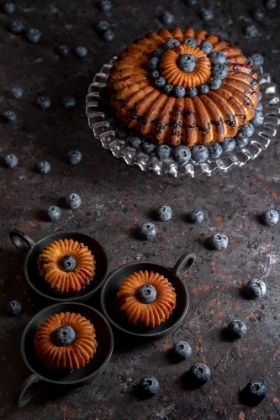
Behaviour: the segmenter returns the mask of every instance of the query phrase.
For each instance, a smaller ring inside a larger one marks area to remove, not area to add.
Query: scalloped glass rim
[[[264,73],[262,67],[258,67],[259,76],[258,80],[261,86],[264,121],[262,125],[255,127],[254,133],[247,146],[243,148],[235,147],[234,152],[224,152],[220,158],[216,159],[208,159],[204,162],[200,163],[190,160],[188,163],[179,165],[176,161],[170,158],[168,162],[160,162],[156,156],[150,156],[128,146],[125,141],[116,138],[115,131],[110,120],[103,112],[98,109],[99,98],[101,89],[106,86],[110,70],[117,58],[113,57],[109,64],[104,64],[100,71],[94,75],[92,83],[90,84],[86,98],[86,113],[89,125],[96,139],[100,140],[103,147],[110,150],[115,158],[123,158],[128,165],[137,165],[142,171],[153,171],[159,175],[169,174],[175,177],[187,176],[196,177],[204,174],[210,176],[219,171],[227,172],[234,167],[242,167],[249,161],[258,157],[269,145],[272,139],[277,133],[278,126],[280,123],[280,97],[278,93],[277,85],[271,81],[271,77],[269,73]]]

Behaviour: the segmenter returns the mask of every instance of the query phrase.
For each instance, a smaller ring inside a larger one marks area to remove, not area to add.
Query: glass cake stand
[[[261,86],[264,121],[262,125],[255,127],[254,133],[247,146],[242,148],[237,147],[231,152],[224,152],[219,159],[208,159],[202,163],[198,163],[192,160],[184,164],[178,164],[172,157],[166,162],[162,162],[154,155],[149,155],[145,154],[140,150],[129,147],[124,140],[117,138],[115,131],[116,128],[115,119],[99,109],[100,91],[106,86],[110,70],[117,58],[116,56],[107,64],[103,65],[100,72],[96,73],[91,84],[90,84],[86,98],[86,114],[88,119],[88,123],[93,132],[95,138],[99,140],[105,149],[109,149],[115,158],[123,158],[128,165],[137,165],[142,171],[153,171],[159,175],[164,175],[168,174],[176,177],[187,176],[196,177],[204,174],[210,176],[217,172],[221,171],[225,173],[235,167],[242,167],[249,161],[258,157],[269,145],[273,137],[276,136],[277,130],[280,123],[280,98],[276,84],[272,83],[270,74],[264,73],[262,67],[257,68],[259,75],[258,80]]]

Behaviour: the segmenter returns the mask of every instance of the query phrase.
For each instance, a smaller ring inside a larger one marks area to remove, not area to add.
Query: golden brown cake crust
[[[168,319],[176,305],[176,293],[171,283],[161,274],[146,270],[133,273],[123,281],[117,294],[119,300],[120,310],[127,318],[129,323],[152,328],[159,325]],[[157,295],[156,299],[153,302],[149,304],[141,302],[138,297],[138,289],[145,284],[150,284],[156,289]]]
[[[158,145],[165,144],[172,146],[183,144],[191,147],[197,144],[207,144],[211,142],[220,142],[226,137],[234,137],[240,128],[253,118],[258,101],[259,85],[256,81],[257,75],[250,62],[239,47],[230,45],[228,41],[220,40],[218,35],[209,35],[203,30],[196,33],[190,27],[183,32],[178,26],[172,31],[163,28],[158,34],[152,33],[130,44],[118,58],[111,70],[108,80],[108,84],[111,106],[120,120],[130,129],[140,135],[142,139],[151,141]],[[155,85],[151,79],[148,63],[156,49],[161,49],[168,40],[175,39],[182,43],[187,37],[192,37],[197,41],[198,47],[186,45],[180,45],[165,51],[161,59],[160,66],[161,73],[168,83],[185,87],[196,87],[207,82],[211,74],[211,65],[208,57],[199,47],[204,40],[212,44],[213,51],[222,51],[226,56],[226,65],[228,69],[228,74],[222,81],[221,87],[206,94],[202,94],[195,97],[174,98],[165,94]],[[186,73],[178,67],[177,60],[179,54],[192,54],[196,57],[197,63],[196,69],[190,73]]]
[[[34,343],[36,353],[45,366],[52,370],[57,370],[61,368],[69,369],[71,372],[76,369],[78,369],[90,361],[96,352],[97,344],[95,330],[93,324],[86,318],[79,314],[68,312],[53,315],[41,324],[35,334]],[[73,343],[67,346],[59,346],[55,344],[52,335],[56,329],[67,325],[72,327],[75,332],[76,337]]]
[[[44,249],[38,258],[38,268],[40,276],[42,276],[48,284],[51,289],[61,294],[65,294],[78,292],[90,284],[94,277],[96,263],[94,257],[88,247],[81,243],[72,239],[59,239],[58,241],[54,241]],[[67,272],[62,269],[60,263],[61,259],[67,255],[74,256],[77,264],[73,271]]]

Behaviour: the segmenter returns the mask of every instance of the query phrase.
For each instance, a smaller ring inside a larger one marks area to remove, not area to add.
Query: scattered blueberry
[[[86,57],[86,56],[88,52],[86,47],[82,46],[78,46],[75,50],[75,53],[77,57],[82,58]]]
[[[98,7],[101,11],[106,12],[110,11],[112,7],[111,1],[107,0],[102,0],[98,2]]]
[[[172,149],[167,145],[160,145],[156,147],[155,152],[156,155],[161,162],[165,162],[169,160],[171,155]]]
[[[22,303],[20,301],[16,300],[13,300],[9,302],[7,306],[7,310],[10,315],[16,316],[20,314],[21,314],[22,310],[23,310]]]
[[[76,338],[76,334],[74,330],[71,326],[67,325],[65,325],[60,327],[53,331],[52,336],[52,338],[54,342],[57,346],[68,346],[72,344],[75,340]]]
[[[55,221],[59,219],[61,215],[61,211],[60,208],[54,205],[53,205],[49,207],[46,212],[46,216],[47,220],[51,221]]]
[[[255,298],[259,297],[263,297],[266,293],[266,285],[264,281],[257,279],[251,279],[246,285],[246,291],[249,296]]]
[[[37,104],[41,107],[40,108],[44,109],[48,109],[51,105],[51,99],[49,97],[45,96],[39,96],[37,100]]]
[[[167,50],[180,45],[180,42],[176,39],[170,39],[167,41],[166,42],[163,47],[164,50]]]
[[[115,33],[112,29],[108,29],[108,30],[103,31],[101,36],[102,38],[105,42],[112,42],[115,37]]]
[[[254,128],[253,124],[252,124],[249,122],[247,123],[240,128],[239,132],[244,132],[247,137],[251,137],[252,136],[254,132]]]
[[[242,338],[247,333],[247,329],[246,325],[243,321],[239,320],[232,320],[228,325],[227,329],[228,329],[229,334],[234,338]]]
[[[16,156],[12,154],[9,154],[5,156],[4,159],[5,166],[9,168],[15,168],[13,167],[17,166],[18,162],[18,158]]]
[[[157,291],[155,287],[152,285],[147,283],[141,286],[140,286],[137,292],[139,300],[143,303],[145,304],[149,304],[155,301],[157,297]]]
[[[40,40],[42,36],[42,34],[40,30],[35,28],[30,28],[32,29],[27,30],[26,36],[28,41],[32,43],[38,43]]]
[[[140,147],[142,142],[141,138],[139,138],[139,137],[132,134],[130,134],[127,139],[127,142],[129,146],[135,149],[139,148]]]
[[[201,95],[208,94],[209,90],[210,90],[209,85],[205,84],[203,84],[199,86],[198,89],[198,93]]]
[[[68,110],[74,108],[76,104],[76,101],[74,97],[67,96],[63,98],[62,103],[63,107]]]
[[[145,378],[144,376],[140,382],[139,387],[139,388],[144,397],[148,397],[152,396],[158,393],[160,386],[158,381],[155,377],[151,376],[145,376]]]
[[[151,70],[157,70],[159,66],[160,60],[158,57],[152,57],[148,62],[148,68]]]
[[[163,92],[168,95],[170,95],[173,90],[174,86],[170,84],[166,84],[163,88]]]
[[[173,157],[174,159],[179,165],[187,163],[190,160],[191,156],[191,152],[189,148],[187,146],[183,145],[179,145],[173,149]]]
[[[16,87],[11,90],[12,94],[15,99],[19,99],[21,98],[23,94],[23,90],[19,87]]]
[[[172,355],[173,359],[178,361],[183,360],[184,360],[190,357],[192,353],[192,349],[190,345],[190,344],[185,341],[182,340],[175,343],[172,348]]]
[[[153,57],[156,57],[160,59],[163,55],[164,54],[164,50],[162,49],[157,49],[153,52],[152,56],[153,54]]]
[[[230,137],[227,137],[223,139],[223,140],[220,144],[222,147],[223,151],[228,152],[232,151],[235,147],[236,146],[236,142],[234,138]]]
[[[251,38],[255,37],[259,35],[259,31],[257,27],[253,24],[250,25],[245,28],[245,35],[250,38]]]
[[[194,38],[189,37],[185,39],[184,38],[183,44],[195,47],[197,47],[198,43],[196,39]]]
[[[263,223],[268,226],[272,226],[278,223],[279,221],[279,213],[275,210],[270,209],[265,211],[264,211],[261,217]]]
[[[185,91],[185,96],[191,98],[192,98],[198,95],[198,91],[197,88],[193,87],[189,87],[191,88],[186,88]]]
[[[204,9],[201,13],[201,18],[204,22],[208,23],[206,22],[211,22],[214,18],[214,14],[213,10],[209,9]]]
[[[158,77],[160,78],[156,78],[154,82],[157,87],[160,88],[164,87],[166,84],[166,79],[162,76]]]
[[[227,77],[228,73],[228,69],[226,65],[224,64],[214,64],[216,65],[212,66],[212,76],[215,76],[221,79],[223,79]]]
[[[181,98],[185,96],[186,91],[184,87],[180,86],[174,86],[174,87],[172,91],[173,95],[177,98]]]
[[[46,161],[43,161],[38,163],[37,168],[38,172],[42,174],[46,174],[50,172],[51,168],[51,167],[50,163]]]
[[[65,203],[67,207],[73,210],[73,209],[77,209],[81,205],[82,201],[79,195],[75,193],[72,193],[68,195],[65,200]]]
[[[206,41],[205,41],[201,43],[200,47],[203,52],[207,55],[208,55],[212,52],[212,48],[213,48],[211,43]]]
[[[82,161],[82,153],[78,150],[70,150],[66,155],[66,159],[70,164],[75,165]]]
[[[262,66],[264,63],[264,58],[261,54],[255,53],[256,54],[252,54],[251,56],[253,63],[254,66]]]
[[[209,155],[209,151],[208,151],[207,147],[206,147],[202,145],[197,145],[191,148],[191,157],[193,161],[201,163],[202,162],[208,159]]]
[[[193,211],[189,214],[188,219],[191,223],[196,224],[201,223],[204,219],[204,215],[203,211]]]
[[[241,397],[243,401],[244,402],[251,405],[256,405],[258,404],[265,398],[266,394],[266,388],[264,384],[260,381],[256,380],[253,381],[248,383],[241,393]]]
[[[158,207],[156,211],[156,216],[158,220],[162,221],[166,221],[171,219],[173,214],[171,207],[166,205],[161,205],[163,206]]]
[[[140,235],[143,239],[150,240],[154,239],[155,238],[157,234],[157,230],[155,225],[152,223],[145,223],[141,225],[139,231]]]
[[[264,120],[264,116],[262,112],[256,110],[255,114],[251,121],[250,121],[254,126],[258,126],[262,124],[263,124]]]
[[[15,122],[17,117],[16,118],[16,113],[13,111],[7,110],[9,111],[4,111],[2,115],[4,121],[8,123],[13,123]]]
[[[265,13],[263,9],[257,9],[252,12],[252,17],[255,21],[259,22],[263,21],[264,17],[265,17]]]
[[[59,264],[62,270],[66,272],[71,272],[75,270],[77,263],[76,259],[71,255],[64,255],[59,262]]]
[[[209,80],[209,86],[210,90],[215,90],[219,89],[222,83],[222,81],[219,77],[215,76],[212,76]]]
[[[235,137],[236,145],[241,148],[245,147],[249,142],[249,138],[248,137],[244,131],[239,131],[237,135]]]
[[[265,2],[265,6],[267,10],[271,10],[270,11],[275,9],[278,5],[278,0],[266,0]]]
[[[194,384],[199,386],[205,384],[210,378],[210,370],[208,366],[202,363],[195,363],[191,368],[189,372],[190,374],[191,379]]]
[[[163,24],[163,25],[168,26],[172,25],[173,24],[175,19],[173,14],[167,11],[165,11],[162,13],[161,20]]]
[[[224,52],[217,50],[219,51],[214,51],[209,54],[209,58],[212,64],[225,64],[227,59],[227,58]]]
[[[155,151],[156,145],[154,143],[150,142],[142,142],[141,147],[144,154],[150,155]]]
[[[3,10],[6,14],[10,15],[14,13],[16,8],[15,4],[11,2],[7,2],[3,4]]]
[[[10,32],[12,32],[14,34],[22,34],[25,30],[25,26],[22,21],[16,20],[15,20],[10,23]]]
[[[104,20],[97,22],[96,28],[97,32],[101,32],[109,30],[111,26],[110,23]]]
[[[58,54],[62,57],[66,57],[69,56],[70,52],[70,50],[69,46],[63,44],[61,45],[57,48],[57,50]]]
[[[225,234],[217,233],[215,234],[214,234],[210,237],[209,242],[212,249],[219,250],[226,249],[228,245],[228,238]]]
[[[218,159],[221,155],[223,152],[222,146],[218,143],[213,143],[208,146],[209,157],[214,159]]]

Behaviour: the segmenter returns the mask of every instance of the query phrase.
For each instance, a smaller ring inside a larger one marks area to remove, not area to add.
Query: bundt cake
[[[220,39],[218,35],[210,35],[204,30],[196,32],[191,27],[183,31],[178,26],[172,31],[161,29],[158,34],[150,33],[144,38],[138,39],[124,50],[113,65],[107,83],[108,93],[111,107],[121,122],[130,130],[138,134],[142,140],[152,142],[157,145],[179,146],[184,145],[190,147],[220,142],[225,138],[233,138],[242,127],[254,117],[259,98],[258,94],[260,87],[257,81],[257,74],[250,59],[245,56],[240,48]]]
[[[48,284],[51,289],[61,294],[65,294],[78,292],[86,287],[93,279],[95,272],[95,268],[96,264],[95,259],[91,251],[84,244],[72,239],[59,239],[58,241],[54,241],[44,249],[38,258],[38,268],[40,276],[42,276]]]
[[[133,273],[123,281],[117,294],[120,310],[127,318],[128,322],[136,325],[153,328],[167,320],[173,311],[176,305],[176,293],[171,283],[161,274],[146,270]]]
[[[65,369],[71,372],[82,367],[92,359],[96,352],[97,345],[95,329],[92,323],[86,318],[80,314],[68,312],[52,315],[39,326],[36,332],[34,340],[35,351],[37,355],[47,368],[54,370]]]

